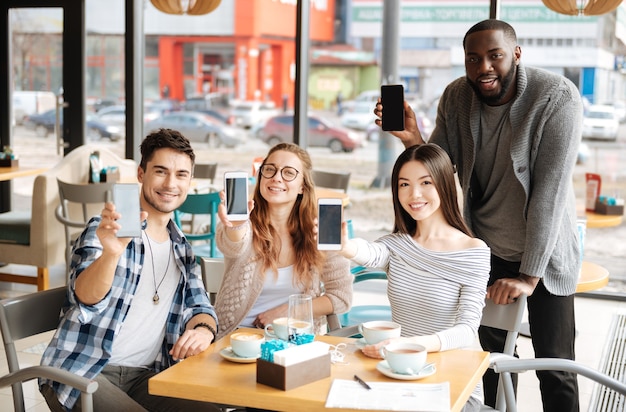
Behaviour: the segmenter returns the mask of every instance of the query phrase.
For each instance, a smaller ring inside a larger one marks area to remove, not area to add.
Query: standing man
[[[137,176],[141,187],[140,203],[143,228],[141,238],[118,238],[115,233],[122,227],[116,222],[121,216],[112,203],[107,203],[100,216],[92,218],[74,246],[68,290],[69,304],[63,308],[59,326],[43,356],[41,364],[59,367],[97,381],[99,386],[93,397],[95,411],[131,411],[220,410],[210,404],[148,394],[148,379],[178,361],[200,353],[209,347],[217,334],[217,319],[199,275],[199,269],[189,243],[171,219],[172,213],[185,201],[191,180],[195,156],[188,140],[178,132],[170,129],[160,129],[147,136],[140,146],[142,156]],[[55,382],[40,380],[40,389],[52,411],[80,410],[79,391]]]
[[[579,92],[574,84],[560,75],[524,66],[521,62],[521,52],[514,29],[505,22],[492,19],[477,23],[466,33],[464,41],[466,76],[449,84],[440,99],[435,128],[428,142],[438,144],[447,151],[457,168],[464,197],[464,213],[476,236],[484,240],[492,251],[492,266],[487,296],[498,304],[512,303],[521,294],[528,295],[529,322],[535,356],[574,359],[575,320],[574,313],[574,295],[580,268],[576,227],[576,210],[572,179],[581,133],[583,108]],[[579,411],[579,406],[576,374],[553,371],[538,371],[544,411]],[[411,107],[405,101],[405,131],[393,133],[407,146],[424,143]],[[482,346],[486,351],[502,351],[506,331],[481,327],[479,333]],[[486,404],[494,406],[498,376],[489,370],[483,378]],[[384,107],[379,103],[374,111],[379,117]]]

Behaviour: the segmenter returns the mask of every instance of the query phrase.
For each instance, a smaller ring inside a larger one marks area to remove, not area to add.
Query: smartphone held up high
[[[121,218],[116,221],[121,227],[116,234],[117,237],[137,237],[141,236],[140,206],[139,191],[139,184],[115,184],[113,187],[113,200],[117,212],[121,214]]]
[[[385,85],[381,86],[381,102],[383,107],[382,114],[382,130],[387,131],[401,131],[405,129],[404,120],[404,91],[402,85],[398,84],[399,85]]]
[[[318,227],[317,242],[319,250],[341,250],[341,235],[342,215],[343,211],[342,204],[342,200],[337,198],[320,198],[318,201]]]
[[[227,211],[227,216],[229,220],[238,221],[245,220],[249,218],[248,205],[248,174],[245,172],[225,172],[224,177],[225,203]]]

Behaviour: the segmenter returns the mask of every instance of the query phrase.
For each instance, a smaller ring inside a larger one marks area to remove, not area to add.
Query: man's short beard
[[[492,106],[496,106],[502,103],[500,102],[505,96],[511,87],[516,75],[517,70],[517,66],[514,61],[511,68],[508,72],[504,78],[499,78],[501,84],[501,88],[500,93],[494,96],[487,96],[483,95],[481,91],[478,87],[476,83],[466,76],[467,81],[474,91],[478,99],[485,104]]]

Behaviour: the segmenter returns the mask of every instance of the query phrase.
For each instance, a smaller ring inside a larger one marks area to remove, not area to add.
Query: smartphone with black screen
[[[248,209],[248,174],[245,172],[226,172],[224,175],[225,204],[227,209],[227,219],[235,221],[247,220],[249,216]]]
[[[383,106],[382,117],[382,130],[387,131],[401,131],[405,129],[404,120],[404,91],[402,85],[383,85],[381,88],[381,101]]]
[[[341,250],[341,243],[342,207],[342,200],[337,198],[320,198],[318,201],[318,224],[317,247],[320,250]]]
[[[121,216],[116,222],[122,226],[115,235],[118,237],[137,237],[141,236],[141,232],[139,186],[138,184],[115,184],[113,187],[113,200],[116,210]]]

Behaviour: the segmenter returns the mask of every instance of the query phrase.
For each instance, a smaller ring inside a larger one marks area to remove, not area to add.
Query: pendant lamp
[[[151,3],[159,10],[165,13],[183,15],[181,14],[196,15],[201,15],[209,13],[216,9],[222,0],[151,0]]]
[[[542,0],[546,7],[558,13],[575,16],[578,15],[592,16],[606,14],[616,9],[621,4],[622,0]]]

